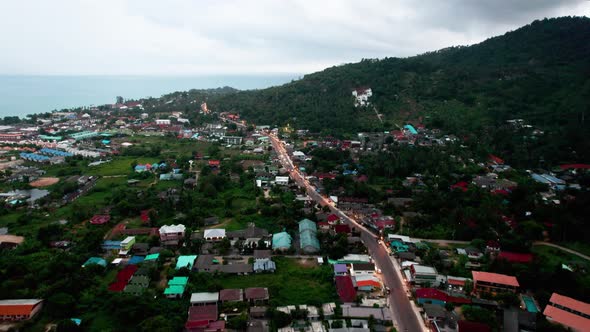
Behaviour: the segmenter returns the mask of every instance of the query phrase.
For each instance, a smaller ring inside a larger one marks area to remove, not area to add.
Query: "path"
[[[547,246],[559,249],[561,250],[577,256],[590,261],[590,256],[588,256],[576,251],[559,245],[548,242],[542,241],[536,241],[532,244],[535,246]]]

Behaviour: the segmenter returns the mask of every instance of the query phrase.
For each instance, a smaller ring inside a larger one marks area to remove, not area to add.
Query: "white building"
[[[276,176],[275,179],[275,184],[278,185],[288,185],[289,183],[289,177],[287,176]]]
[[[207,241],[219,241],[226,237],[226,233],[225,229],[208,229],[204,231],[204,239]]]
[[[369,88],[357,88],[352,91],[352,94],[355,98],[354,106],[356,107],[369,105],[369,101],[368,100],[372,95],[372,90]]]
[[[171,120],[169,119],[156,119],[156,124],[159,125],[169,125],[171,124]]]

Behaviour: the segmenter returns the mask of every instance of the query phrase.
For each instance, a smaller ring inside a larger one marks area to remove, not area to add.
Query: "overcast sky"
[[[4,0],[0,6],[0,74],[64,74],[68,75],[99,74],[163,75],[310,73],[333,65],[358,61],[363,58],[405,57],[454,45],[473,44],[545,17],[572,16],[590,16],[590,0],[353,0],[87,0]]]

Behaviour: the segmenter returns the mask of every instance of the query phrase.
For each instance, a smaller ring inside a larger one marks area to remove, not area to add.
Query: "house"
[[[193,268],[193,270],[195,270],[199,272],[212,272],[212,267],[216,261],[214,255],[204,254],[202,254],[198,256],[198,257]]]
[[[130,280],[138,269],[137,265],[127,265],[117,273],[115,281],[108,286],[108,290],[115,292],[122,292],[125,288]]]
[[[212,323],[216,321],[218,317],[218,309],[216,304],[207,304],[209,305],[193,306],[189,307],[188,316],[185,326],[186,331],[207,331],[207,328],[211,322]]]
[[[276,269],[276,263],[269,259],[256,259],[253,265],[253,268],[254,272],[258,273],[265,272],[269,272],[274,273]]]
[[[276,185],[287,186],[289,183],[289,177],[287,176],[276,176],[274,181]]]
[[[333,267],[335,276],[344,276],[348,275],[348,269],[346,265],[347,264],[334,264]]]
[[[168,281],[167,287],[164,291],[165,298],[166,297],[170,299],[177,299],[182,297],[185,291],[186,286],[188,283],[188,277],[174,277],[174,278]]]
[[[437,282],[437,272],[435,268],[427,266],[419,265],[410,265],[409,270],[410,277],[408,280],[413,283],[418,285],[429,286],[436,286]]]
[[[354,277],[354,279],[356,288],[360,291],[372,291],[376,289],[381,289],[382,287],[380,280],[375,276],[373,275],[358,275]]]
[[[136,240],[134,236],[127,236],[120,244],[120,250],[123,251],[129,251],[135,243]]]
[[[108,223],[110,220],[110,215],[106,215],[96,214],[98,215],[94,215],[90,220],[90,223],[94,225],[102,225]]]
[[[435,288],[420,288],[415,291],[417,301],[419,304],[423,304],[428,303],[443,306],[446,304],[448,298],[448,294],[439,290]]]
[[[33,318],[41,309],[43,304],[43,300],[39,299],[7,299],[3,300],[0,300],[0,321],[18,321],[27,320]]]
[[[216,169],[220,167],[220,160],[209,160],[208,163],[209,167]]]
[[[11,249],[16,247],[24,242],[25,238],[21,236],[13,235],[5,234],[7,235],[0,235],[0,249],[8,248]]]
[[[483,292],[495,294],[505,292],[509,292],[516,293],[519,286],[517,278],[513,276],[506,275],[487,272],[477,271],[472,271],[473,284],[473,292],[477,294]]]
[[[235,264],[219,265],[215,265],[211,267],[211,270],[216,271],[218,271],[224,273],[242,275],[248,275],[248,274],[253,272],[253,269],[252,264],[242,263],[233,263]]]
[[[316,224],[312,221],[308,219],[304,219],[299,222],[300,247],[304,253],[314,253],[320,251],[320,246],[319,241],[317,238],[317,229]]]
[[[368,319],[372,316],[376,323],[392,322],[391,311],[389,308],[359,307],[356,307],[349,305],[342,305],[342,316],[347,318]]]
[[[255,305],[267,303],[269,299],[269,293],[267,288],[261,288],[257,287],[259,288],[246,288],[244,294],[245,292],[245,300],[252,304],[256,304]]]
[[[191,296],[190,300],[191,306],[202,306],[211,304],[215,304],[216,305],[219,300],[219,292],[200,292],[198,293],[192,293]]]
[[[82,266],[82,267],[86,267],[92,265],[99,265],[103,267],[106,267],[107,265],[106,261],[102,258],[98,257],[90,257]]]
[[[355,263],[351,265],[351,267],[350,271],[352,276],[369,275],[374,275],[374,274],[376,270],[375,264],[371,263]]]
[[[124,291],[124,292],[133,294],[134,295],[141,295],[145,289],[149,287],[150,279],[148,276],[144,276],[134,275],[129,281],[127,285],[125,286]]]
[[[207,241],[220,241],[227,236],[226,235],[225,229],[206,229],[204,232],[204,239]]]
[[[223,138],[222,139],[225,144],[236,145],[241,145],[242,143],[242,137],[238,136],[223,136]]]
[[[423,306],[424,311],[423,315],[426,321],[430,322],[437,321],[437,323],[442,320],[444,320],[447,316],[447,312],[443,306],[434,304],[426,303],[424,303]]]
[[[267,312],[268,308],[263,306],[252,306],[254,307],[250,307],[250,312],[249,310],[250,317],[256,319],[256,318],[261,319],[265,317]],[[250,324],[254,323],[255,322],[251,322]],[[269,330],[267,329],[266,331],[268,332]]]
[[[272,254],[271,250],[254,250],[253,252],[253,256],[255,260],[262,259],[270,259]]]
[[[242,289],[224,289],[219,291],[219,300],[221,303],[232,302],[242,302],[244,298],[244,293]]]
[[[156,119],[155,122],[157,125],[169,125],[171,124],[171,120],[169,119]]]
[[[159,228],[160,242],[164,245],[177,245],[184,239],[186,226],[179,224],[177,225],[165,225]]]
[[[175,269],[178,270],[182,268],[186,268],[190,270],[192,270],[194,263],[197,258],[197,255],[182,255],[177,258],[177,261]]]
[[[353,282],[351,277],[347,275],[348,276],[335,276],[335,280],[337,292],[342,302],[346,303],[350,303],[355,301],[356,297],[356,291],[354,287]]]
[[[274,250],[285,251],[290,249],[291,248],[291,244],[292,238],[288,233],[283,231],[283,232],[273,234],[272,241],[272,249]]]
[[[548,320],[562,325],[575,331],[590,331],[590,304],[568,297],[561,295],[557,293],[553,293],[543,313]]]
[[[351,229],[349,225],[347,224],[338,224],[333,226],[334,232],[337,234],[351,234]]]

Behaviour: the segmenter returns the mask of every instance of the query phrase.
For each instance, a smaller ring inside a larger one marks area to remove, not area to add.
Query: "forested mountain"
[[[364,60],[358,63],[337,66],[309,75],[291,83],[262,90],[242,91],[210,98],[209,103],[214,110],[239,112],[244,118],[259,124],[282,125],[289,123],[297,127],[339,135],[345,135],[366,130],[389,130],[405,121],[421,122],[438,127],[461,136],[472,136],[490,143],[493,149],[512,154],[524,143],[502,131],[507,119],[522,118],[530,124],[545,131],[545,135],[539,140],[527,143],[532,159],[554,158],[564,160],[581,159],[588,160],[590,151],[590,133],[588,119],[590,108],[590,19],[583,17],[565,17],[535,21],[519,29],[468,47],[452,47],[408,58],[387,58],[380,60]],[[354,108],[351,90],[360,86],[373,88],[372,107]],[[385,117],[382,125],[378,120],[373,106]]]

